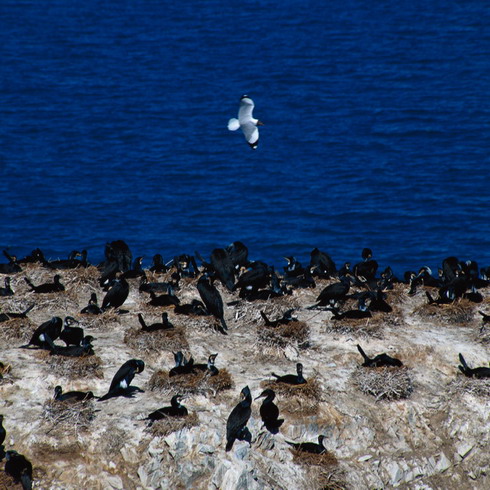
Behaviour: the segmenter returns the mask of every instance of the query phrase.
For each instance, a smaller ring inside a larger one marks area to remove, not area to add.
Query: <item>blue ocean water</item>
[[[362,247],[371,247],[381,267],[392,266],[397,273],[424,265],[437,266],[448,254],[490,265],[489,169],[490,130],[490,9],[481,1],[316,2],[288,0],[179,2],[102,0],[3,0],[0,4],[0,247],[22,256],[39,246],[49,258],[65,257],[72,249],[87,249],[92,263],[102,259],[105,242],[124,238],[135,255],[145,255],[145,267],[154,253],[162,253],[166,261],[178,253],[200,252],[205,257],[214,249],[239,239],[249,247],[250,257],[282,266],[284,255],[294,255],[305,263],[314,246],[329,253],[337,263],[359,260]],[[256,103],[254,115],[264,121],[258,150],[252,152],[241,134],[227,131],[227,119],[236,116],[241,95],[247,93]]]

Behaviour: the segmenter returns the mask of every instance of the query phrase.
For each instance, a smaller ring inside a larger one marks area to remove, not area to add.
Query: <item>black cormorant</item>
[[[384,366],[399,367],[403,366],[403,363],[398,359],[392,357],[385,353],[379,354],[372,358],[368,357],[363,350],[360,345],[357,345],[357,348],[364,360],[362,366],[367,367],[380,367]]]
[[[231,450],[236,439],[245,440],[250,443],[251,441],[251,435],[246,426],[251,415],[252,409],[251,411],[252,397],[248,385],[241,390],[241,394],[243,398],[234,408],[227,419],[226,434],[227,443],[225,449],[227,452]]]

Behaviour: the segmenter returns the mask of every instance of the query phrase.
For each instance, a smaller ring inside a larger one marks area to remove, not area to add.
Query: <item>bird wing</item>
[[[234,118],[231,118],[228,123],[228,128],[230,131],[234,131],[238,129],[240,127],[240,123],[238,119]]]
[[[246,140],[250,146],[254,149],[257,147],[259,138],[259,133],[258,129],[254,123],[251,120],[246,123],[242,123],[241,126],[243,132]]]
[[[254,102],[249,97],[245,97],[241,99],[239,111],[238,115],[238,119],[241,125],[245,124],[251,121],[252,117],[252,113],[254,108]]]

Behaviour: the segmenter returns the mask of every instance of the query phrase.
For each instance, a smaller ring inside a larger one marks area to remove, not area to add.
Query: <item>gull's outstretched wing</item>
[[[254,107],[254,102],[247,96],[242,96],[238,116],[241,126],[252,120],[252,114]]]
[[[252,121],[240,125],[244,134],[246,140],[253,150],[258,146],[259,134],[258,128],[256,126]]]

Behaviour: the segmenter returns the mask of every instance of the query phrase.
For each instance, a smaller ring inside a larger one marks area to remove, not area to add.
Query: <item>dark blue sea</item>
[[[124,239],[135,255],[145,255],[145,268],[157,252],[169,261],[175,254],[199,252],[207,257],[213,249],[241,239],[249,248],[250,258],[282,266],[286,254],[307,262],[314,246],[330,254],[339,266],[345,261],[358,262],[363,247],[370,247],[381,268],[391,265],[396,273],[426,265],[437,267],[446,256],[477,260],[481,266],[490,266],[490,6],[477,0],[416,1],[249,1],[51,0],[1,0],[0,5],[0,246],[21,257],[39,246],[48,258],[66,257],[72,249],[87,249],[90,262],[102,261],[105,242]],[[242,94],[248,94],[255,102],[254,116],[264,122],[257,151],[250,150],[241,134],[227,131],[228,118],[236,117]]]

